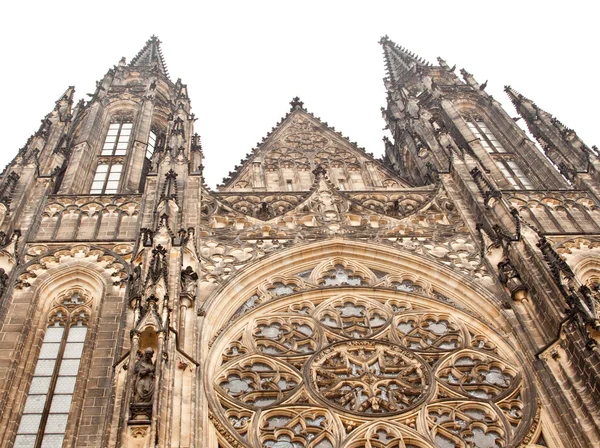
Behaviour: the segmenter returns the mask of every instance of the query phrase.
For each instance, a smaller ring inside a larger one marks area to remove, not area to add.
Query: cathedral
[[[386,106],[381,110],[390,138],[384,138],[385,156],[378,160],[308,110],[299,97],[291,101],[289,111],[259,143],[214,191],[203,182],[203,150],[185,83],[170,79],[158,39],[154,35],[130,61],[123,59],[105,74],[88,100],[74,101],[74,87],[68,88],[0,177],[0,448],[120,447],[285,448],[418,448],[599,447],[600,438],[600,151],[585,144],[573,130],[509,85],[504,90],[521,117],[511,117],[474,77],[439,58],[433,65],[384,36],[380,41],[386,73]]]

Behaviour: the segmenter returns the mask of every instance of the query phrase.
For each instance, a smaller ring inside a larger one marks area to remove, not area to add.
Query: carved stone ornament
[[[307,365],[308,386],[328,405],[355,414],[390,415],[407,411],[417,406],[426,398],[429,387],[429,369],[425,361],[420,357],[398,345],[374,340],[352,340],[337,343],[329,346],[314,356]]]

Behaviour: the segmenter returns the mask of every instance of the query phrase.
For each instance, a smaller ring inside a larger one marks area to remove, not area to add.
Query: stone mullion
[[[122,209],[121,208],[117,208],[117,222],[114,231],[113,237],[114,239],[118,239],[119,234],[122,221],[122,218],[124,213]]]
[[[529,204],[519,210],[527,210],[528,212],[529,218],[533,220],[534,226],[538,229],[543,230],[543,226],[540,222],[538,218],[533,211]],[[536,208],[538,207],[533,207]]]
[[[92,239],[97,241],[99,232],[102,223],[102,219],[105,211],[107,211],[105,207],[97,212],[98,214],[98,218],[97,218],[95,227]]]
[[[77,209],[78,213],[78,216],[72,232],[71,239],[71,240],[75,240],[77,239],[77,235],[81,224],[82,218],[82,212],[80,208]]]
[[[59,374],[59,371],[62,363],[70,326],[70,316],[67,314],[64,329],[53,372],[49,386],[43,411],[34,447],[37,448],[41,448],[41,444],[43,440],[45,429],[53,398],[55,393],[55,389]],[[73,391],[72,397],[76,396]],[[45,338],[42,339],[42,345]]]
[[[563,206],[565,214],[567,219],[576,230],[578,232],[584,233],[583,232],[585,231],[583,229],[577,221],[570,212],[566,206]]]
[[[559,233],[565,233],[564,229],[560,223],[556,218],[554,215],[553,210],[545,204],[541,203],[540,204],[542,208],[543,208],[545,213],[557,229]]]
[[[66,210],[62,210],[59,214],[56,224],[51,237],[51,240],[56,240],[56,238],[62,222],[62,218],[65,211]]]
[[[592,223],[593,226],[597,232],[600,231],[600,226],[596,221],[591,215],[588,210],[588,208],[582,205],[576,204],[578,205],[574,205],[587,217],[588,222]]]

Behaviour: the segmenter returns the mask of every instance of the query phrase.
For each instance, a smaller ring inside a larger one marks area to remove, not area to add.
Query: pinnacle
[[[504,87],[504,91],[506,92],[510,99],[513,104],[516,108],[520,103],[525,102],[531,103],[533,104],[534,103],[516,90],[510,86],[509,87],[508,85]]]
[[[162,54],[162,51],[160,46],[161,42],[157,36],[153,35],[147,40],[145,45],[132,60],[129,65],[132,67],[151,67],[156,64],[161,73],[168,77],[168,70]]]
[[[549,115],[548,113],[542,110],[531,100],[520,93],[515,89],[507,85],[504,89],[510,100],[517,111],[528,123],[530,120],[539,118],[540,114]]]
[[[74,86],[69,86],[63,94],[55,103],[58,107],[62,101],[72,102],[74,93],[75,93],[75,89]]]

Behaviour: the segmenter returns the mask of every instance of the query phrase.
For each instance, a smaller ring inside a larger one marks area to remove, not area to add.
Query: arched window
[[[494,159],[497,166],[504,176],[509,182],[514,189],[534,189],[533,185],[529,179],[520,168],[514,160],[508,159]]]
[[[90,191],[90,194],[113,194],[117,193],[123,169],[123,163],[129,147],[133,124],[131,118],[119,118],[110,124],[104,142],[101,153],[101,158],[99,159]]]
[[[46,330],[37,361],[14,444],[15,448],[61,447],[63,442],[76,381],[87,332],[89,317],[89,308],[85,305],[86,301],[80,292],[72,291],[59,299],[49,314]]]
[[[467,119],[467,124],[475,136],[480,140],[483,147],[489,153],[502,153],[507,152],[497,139],[492,133],[484,121],[478,117]]]
[[[483,148],[489,153],[498,169],[499,169],[512,188],[517,189],[534,189],[535,187],[516,161],[511,158],[510,152],[499,141],[481,117],[475,115],[465,117],[465,120],[470,130],[473,134],[480,142]]]

